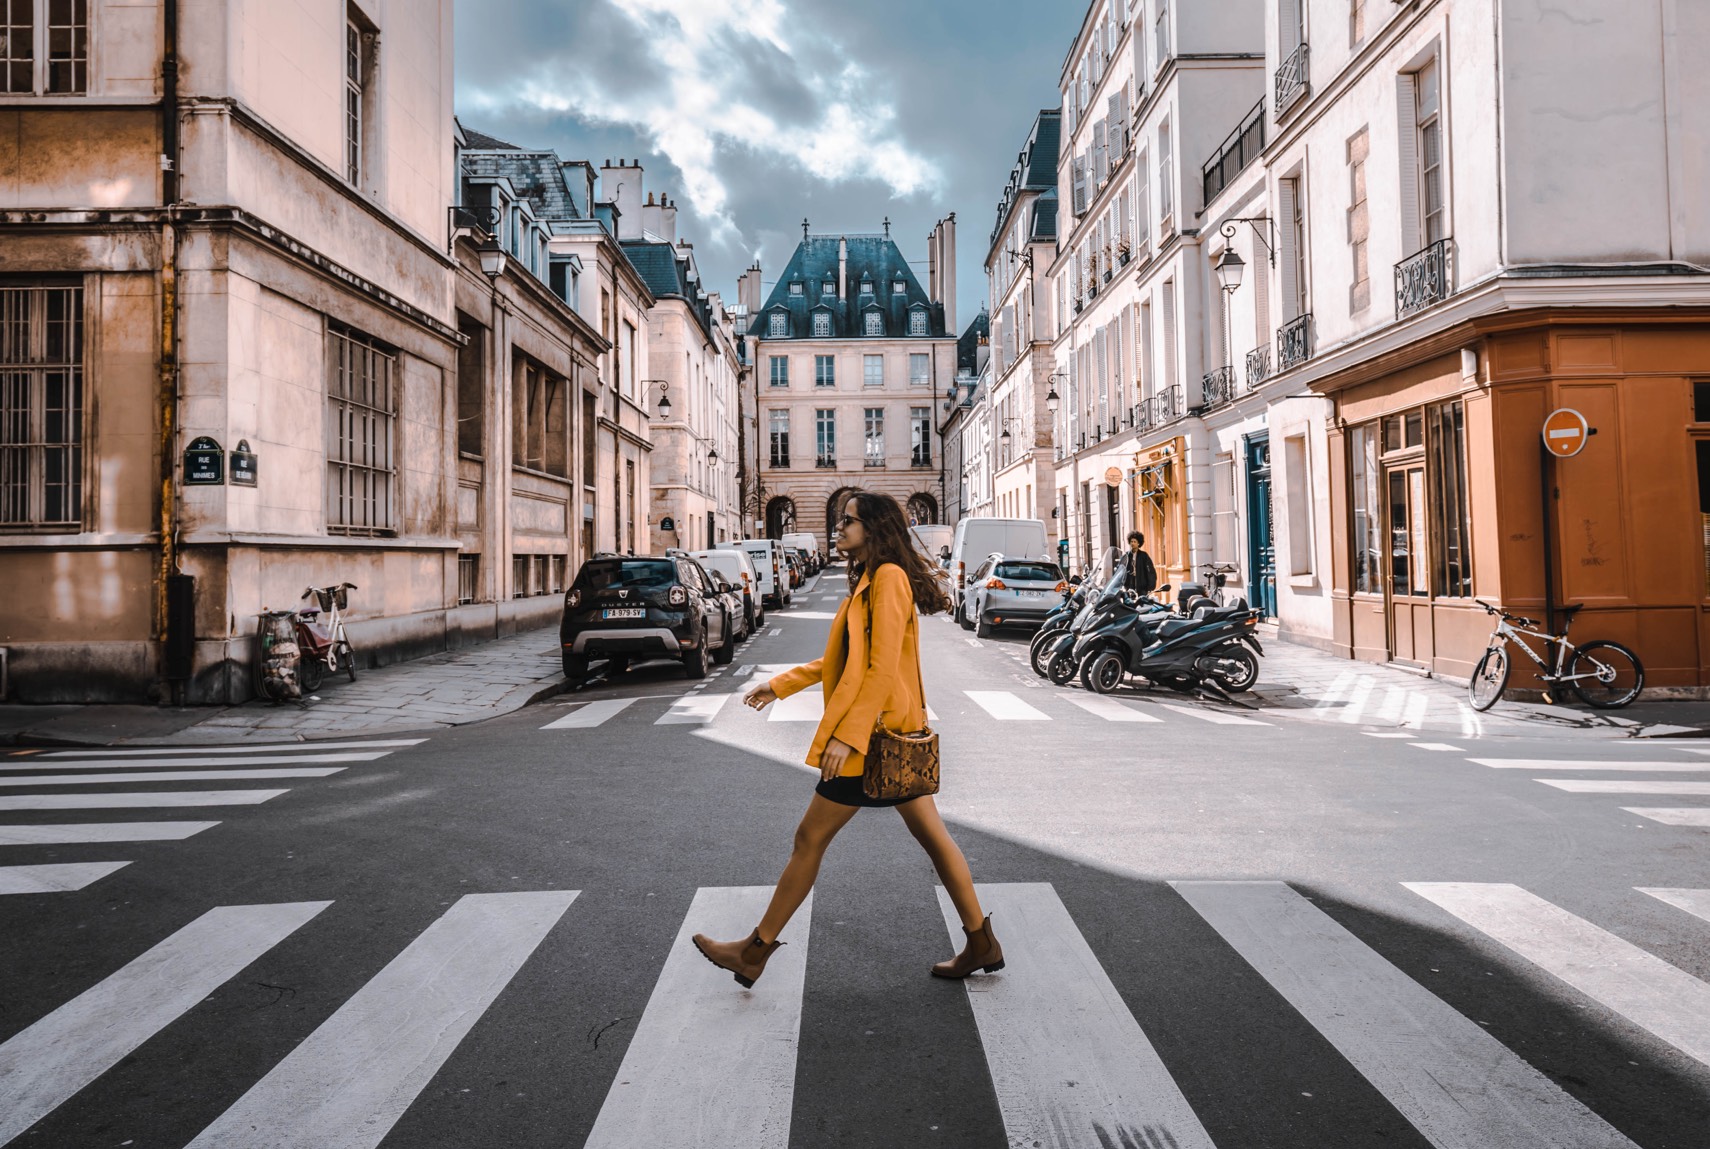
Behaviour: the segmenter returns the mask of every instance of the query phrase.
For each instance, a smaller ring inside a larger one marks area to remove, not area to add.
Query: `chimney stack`
[[[843,300],[848,299],[847,284],[848,244],[847,237],[841,237],[839,243],[838,299]]]
[[[943,306],[946,334],[957,335],[955,313],[956,276],[955,214],[951,213],[938,222],[929,238],[929,297]]]
[[[614,204],[619,212],[618,227],[618,239],[623,240],[641,239],[644,226],[644,193],[643,168],[639,162],[620,159],[614,164],[609,160],[600,170],[600,190],[604,201]]]

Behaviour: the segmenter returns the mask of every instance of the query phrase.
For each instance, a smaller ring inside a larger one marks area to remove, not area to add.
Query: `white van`
[[[953,544],[955,528],[942,524],[919,524],[909,527],[917,549],[927,556],[932,564],[937,565],[943,561],[943,552],[951,548]]]
[[[949,568],[954,603],[959,606],[968,574],[993,552],[1017,559],[1055,559],[1049,552],[1046,524],[1038,519],[996,518],[977,517],[962,519],[956,524]]]
[[[782,542],[762,538],[718,543],[715,549],[736,549],[747,553],[754,568],[762,599],[766,604],[782,609],[794,600]]]
[[[728,582],[737,587],[744,600],[745,621],[750,632],[764,624],[763,592],[757,584],[753,562],[747,553],[739,549],[714,549],[689,552],[691,556],[709,571],[717,571]]]
[[[782,535],[780,541],[785,547],[798,548],[806,551],[813,557],[815,568],[821,565],[824,553],[819,546],[816,536],[808,532],[796,532]]]

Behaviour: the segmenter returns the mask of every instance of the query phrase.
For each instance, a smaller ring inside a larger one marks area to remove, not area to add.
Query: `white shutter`
[[[1166,281],[1162,288],[1163,313],[1161,318],[1163,341],[1163,368],[1162,381],[1166,387],[1173,386],[1177,380],[1175,305],[1175,284],[1171,281]]]
[[[1294,227],[1296,183],[1292,178],[1278,181],[1277,221],[1280,244],[1279,260],[1284,318],[1286,320],[1295,318],[1295,306],[1299,296],[1297,277],[1296,237]]]
[[[1411,74],[1403,74],[1396,77],[1396,94],[1398,129],[1398,165],[1400,176],[1400,220],[1403,257],[1412,255],[1423,246],[1420,240],[1419,185],[1419,169],[1417,139],[1415,77]]]

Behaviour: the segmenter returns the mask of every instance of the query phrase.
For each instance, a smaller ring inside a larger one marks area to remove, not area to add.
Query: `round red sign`
[[[1589,436],[1589,430],[1587,422],[1581,413],[1571,408],[1561,408],[1550,413],[1544,421],[1542,432],[1544,445],[1549,452],[1559,458],[1573,457],[1583,449]]]

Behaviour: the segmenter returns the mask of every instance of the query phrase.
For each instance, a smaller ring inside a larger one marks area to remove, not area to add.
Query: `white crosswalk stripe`
[[[576,729],[598,727],[634,703],[633,698],[590,701],[563,717],[545,725],[540,729]]]
[[[309,767],[298,769],[270,768],[235,770],[216,770],[158,771],[135,773],[0,776],[0,787],[86,785],[108,785],[140,782],[243,780],[323,777],[342,772],[345,767]]]
[[[1038,710],[1008,691],[965,691],[966,696],[982,708],[993,718],[1000,721],[1050,721],[1049,716]]]
[[[1595,771],[1647,773],[1710,773],[1710,763],[1696,761],[1600,760],[1468,758],[1470,762],[1492,768],[1534,771]]]
[[[1187,881],[1170,883],[1184,899],[1434,1145],[1446,1149],[1552,1149],[1565,1145],[1630,1149],[1631,1142],[1468,1019],[1431,994],[1282,882]]]
[[[813,899],[811,893],[777,939],[787,943],[767,961],[763,992],[737,992],[730,973],[711,964],[689,941],[696,932],[720,940],[742,937],[761,918],[773,892],[770,887],[700,888],[690,906],[584,1149],[700,1149],[711,1146],[748,1146],[757,1149],[788,1149]]]
[[[1128,723],[1155,723],[1163,721],[1156,716],[1145,712],[1120,700],[1103,696],[1065,693],[1058,697],[1103,720]]]
[[[1624,793],[1693,796],[1710,796],[1710,781],[1603,780],[1574,778],[1570,779],[1537,778],[1533,780],[1566,792],[1581,793],[1616,794]]]
[[[348,763],[371,761],[386,757],[391,751],[362,753],[273,755],[236,759],[225,756],[182,756],[160,755],[146,759],[50,759],[43,757],[0,762],[0,771],[39,770],[49,768],[57,770],[117,769],[136,770],[163,767],[250,767],[287,764]]]
[[[1710,986],[1626,941],[1514,885],[1469,883],[1402,883],[1407,888],[1586,995],[1701,1062],[1710,1065]]]
[[[1277,993],[1280,1004],[1312,1027],[1437,1149],[1632,1149],[1632,1143],[1540,1072],[1283,882],[1182,880],[1169,885]],[[560,922],[572,924],[578,890],[470,894],[457,900],[192,1140],[188,1149],[376,1149]],[[963,983],[1009,1145],[1061,1149],[1109,1145],[1211,1149],[1212,1139],[1053,886],[1024,883],[980,885],[981,905],[1003,926],[1006,966]],[[698,889],[669,949],[621,957],[663,964],[585,1144],[588,1149],[697,1149],[713,1145],[789,1146],[798,1067],[806,995],[822,984],[807,977],[813,898],[795,914],[760,986],[746,992],[692,948],[690,934],[739,938],[761,917],[773,891],[768,887]],[[328,901],[214,908],[0,1045],[0,1146],[19,1137],[323,911]],[[1702,1061],[1710,1062],[1710,986],[1517,886],[1406,882],[1410,890],[1624,1018]],[[1642,888],[1635,891],[1710,922],[1710,889]],[[940,916],[954,945],[963,940],[959,917],[945,890],[936,890]]]
[[[39,795],[0,795],[0,810],[121,809],[218,806],[223,805],[257,805],[289,792],[285,789],[253,790],[130,792],[114,793],[82,793]]]
[[[215,989],[332,903],[323,901],[265,905],[220,907],[209,911],[87,991],[0,1045],[0,1144],[4,1146],[209,995]]]
[[[717,715],[731,695],[727,693],[686,696],[672,703],[666,713],[656,720],[655,725],[700,724],[711,722]]]
[[[182,840],[218,825],[217,821],[174,821],[170,822],[131,822],[25,825],[0,825],[0,846],[78,844]]]
[[[186,1148],[215,1149],[240,1144],[252,1149],[373,1149],[385,1136],[575,899],[579,891],[477,894],[464,896]]]
[[[1043,884],[996,884],[976,887],[982,906],[1004,925],[1006,969],[990,978],[977,974],[969,980],[968,992],[1010,1145],[1074,1149],[1097,1145],[1170,1146],[1174,1149],[1213,1149],[1210,1138],[1051,886]],[[952,941],[964,941],[961,921],[946,891],[938,889],[939,904]]]
[[[0,894],[23,894],[76,891],[130,864],[128,861],[24,865],[0,867]]]
[[[1652,807],[1622,807],[1623,810],[1665,825],[1710,828],[1710,807],[1684,807],[1674,808]]]
[[[1223,710],[1190,707],[1172,704],[1159,704],[1163,709],[1208,723],[1222,725],[1270,726],[1274,724]]]
[[[301,750],[313,753],[336,750],[354,750],[395,749],[422,744],[426,739],[410,739],[343,741],[278,742],[228,746],[194,746],[194,753],[229,755],[263,754],[295,750]],[[52,751],[37,756],[47,758],[158,757],[186,749],[181,746],[159,746],[151,748],[86,749]]]

